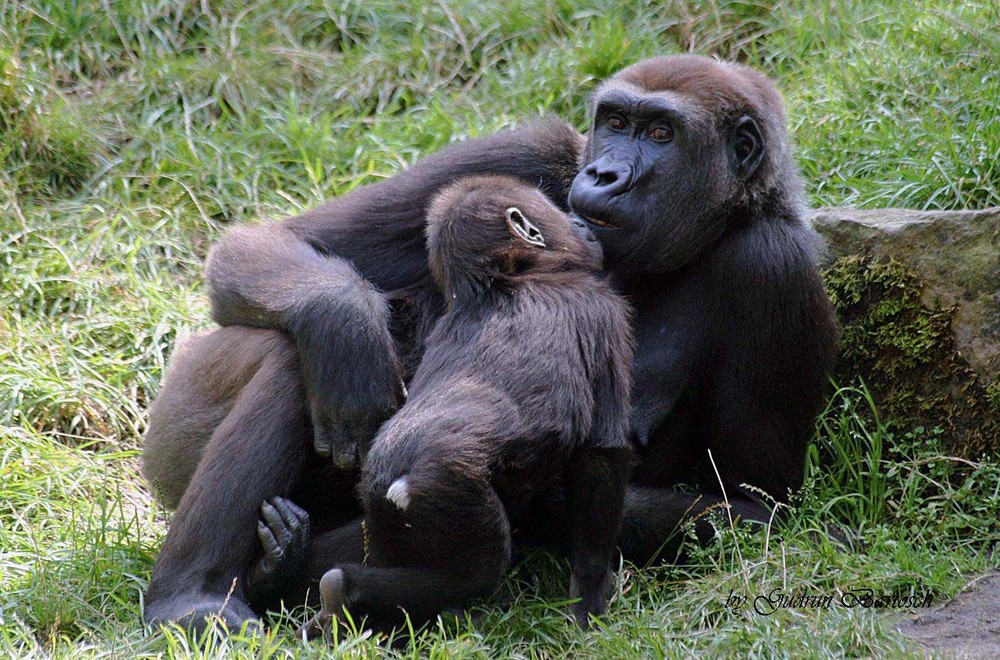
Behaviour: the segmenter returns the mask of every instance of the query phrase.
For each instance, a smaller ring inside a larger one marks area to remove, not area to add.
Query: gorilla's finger
[[[351,427],[353,441],[356,449],[357,461],[363,464],[367,455],[369,447],[382,424],[388,416],[378,416],[367,420]]]
[[[299,536],[304,539],[309,539],[311,532],[311,524],[310,517],[307,511],[295,504],[292,500],[284,498],[280,498],[290,512],[295,516],[299,523]]]
[[[308,524],[309,520],[309,516],[308,512],[296,504],[293,500],[286,498],[278,497],[295,516],[302,522]]]
[[[331,458],[334,465],[339,469],[348,470],[357,466],[357,446],[353,439],[347,424],[342,423],[338,425],[338,442],[333,444]]]
[[[292,533],[289,529],[278,510],[268,502],[266,500],[261,506],[261,514],[264,522],[270,529],[282,549],[286,548],[292,541]]]
[[[290,500],[276,496],[270,499],[270,503],[278,512],[281,517],[284,524],[296,537],[301,527],[301,517],[292,509]],[[307,513],[305,518],[308,519]]]
[[[314,444],[317,454],[322,457],[329,457],[334,465],[340,469],[350,469],[356,466],[356,450],[347,424],[339,420],[326,419],[326,421],[314,418]]]
[[[314,449],[317,455],[325,458],[331,456],[332,450],[334,443],[333,439],[327,428],[326,424],[322,423],[314,414],[313,418],[314,434]]]
[[[311,406],[311,413],[314,435],[314,449],[318,455],[325,458],[332,456],[338,446],[348,440],[339,421],[333,418],[328,409],[313,402]]]
[[[270,559],[279,558],[283,553],[282,549],[270,528],[263,521],[258,521],[257,528],[257,533],[263,548],[265,557]]]

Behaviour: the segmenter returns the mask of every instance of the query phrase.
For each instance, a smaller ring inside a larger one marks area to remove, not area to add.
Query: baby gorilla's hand
[[[305,560],[310,540],[310,522],[308,513],[287,499],[276,496],[261,503],[257,530],[262,549],[262,555],[251,569],[247,579],[246,594],[252,604],[267,605],[275,601],[296,577]]]

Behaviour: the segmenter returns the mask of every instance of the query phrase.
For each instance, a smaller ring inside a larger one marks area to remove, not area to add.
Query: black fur
[[[144,472],[162,502],[176,511],[147,592],[144,613],[147,622],[170,621],[201,627],[207,614],[221,615],[233,628],[252,616],[245,581],[256,564],[258,509],[263,500],[286,494],[310,510],[313,531],[329,535],[314,538],[305,575],[317,579],[330,565],[359,556],[357,528],[332,531],[361,512],[353,490],[358,478],[357,457],[401,400],[400,380],[408,380],[419,361],[425,336],[444,309],[444,301],[430,274],[425,245],[425,218],[429,200],[444,186],[475,173],[509,174],[541,189],[552,200],[565,204],[583,140],[575,131],[559,121],[546,121],[448,147],[388,180],[362,188],[307,213],[282,222],[233,229],[211,252],[207,272],[213,315],[224,328],[190,339],[177,351],[159,397],[151,408],[143,455]],[[301,600],[308,578],[283,593]],[[252,604],[259,613],[272,599],[267,596]]]
[[[838,337],[832,311],[815,266],[815,235],[804,223],[800,180],[787,144],[781,99],[769,81],[756,71],[695,56],[675,56],[646,60],[624,70],[600,87],[594,97],[594,123],[585,152],[586,161],[571,188],[570,205],[592,226],[604,248],[606,261],[620,290],[629,295],[636,308],[636,351],[631,432],[641,460],[628,499],[621,549],[631,560],[644,563],[663,551],[675,552],[677,521],[721,502],[722,488],[742,517],[766,521],[768,513],[741,484],[758,487],[780,501],[801,484],[806,445],[821,404]],[[675,492],[674,485],[695,485],[695,492]]]
[[[613,282],[636,308],[631,431],[640,459],[627,494],[620,548],[635,563],[675,552],[679,523],[722,500],[709,449],[732,506],[743,518],[766,520],[769,512],[739,485],[752,484],[780,500],[801,483],[806,443],[822,401],[837,338],[832,312],[814,265],[814,234],[804,225],[801,186],[786,139],[781,98],[764,76],[748,69],[691,55],[646,60],[617,74],[594,94],[594,125],[587,143],[563,124],[548,122],[449,147],[400,175],[286,222],[235,230],[215,248],[208,271],[215,317],[230,326],[200,339],[178,355],[152,412],[144,457],[147,476],[171,499],[182,497],[146,597],[146,620],[172,620],[221,609],[232,623],[250,615],[240,581],[255,568],[254,542],[259,503],[286,493],[310,511],[314,533],[300,582],[271,595],[297,603],[329,566],[353,562],[363,554],[358,520],[336,528],[360,510],[340,486],[357,478],[306,451],[311,443],[346,466],[354,464],[374,429],[399,403],[398,379],[407,380],[423,351],[424,339],[445,306],[431,278],[423,241],[423,219],[429,197],[462,174],[504,173],[541,187],[558,206],[569,201],[597,232]],[[518,529],[520,542],[566,544],[565,497],[557,479]]]
[[[444,191],[432,205],[428,217],[428,248],[432,271],[447,300],[447,308],[426,340],[426,352],[409,386],[408,402],[378,432],[367,457],[360,486],[370,538],[370,556],[366,565],[340,564],[321,583],[323,609],[303,630],[318,635],[345,606],[380,622],[396,622],[403,609],[417,622],[494,590],[508,567],[511,554],[510,532],[531,509],[533,501],[557,478],[566,482],[573,541],[573,589],[581,598],[573,610],[581,623],[604,609],[611,580],[610,561],[620,519],[629,464],[627,428],[631,350],[627,306],[598,274],[600,263],[573,230],[568,217],[534,189],[499,176],[467,179]]]

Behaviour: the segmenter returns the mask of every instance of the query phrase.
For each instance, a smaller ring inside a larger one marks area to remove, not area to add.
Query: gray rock
[[[891,257],[902,263],[926,284],[920,301],[930,308],[954,308],[952,327],[956,349],[986,386],[1000,381],[1000,207],[979,211],[943,212],[928,212],[899,209],[863,210],[827,208],[813,211],[810,222],[826,240],[829,247],[828,261],[847,255],[863,255],[881,258]]]

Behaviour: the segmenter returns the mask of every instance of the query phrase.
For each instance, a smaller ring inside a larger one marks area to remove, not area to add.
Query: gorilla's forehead
[[[757,116],[776,117],[783,123],[783,105],[780,95],[767,77],[760,72],[738,64],[725,62],[702,56],[690,55],[669,55],[643,60],[624,69],[610,79],[609,83],[619,83],[650,93],[667,90],[683,94],[696,102],[699,107],[708,108],[717,116],[724,114],[733,115],[747,113]]]
[[[683,118],[686,123],[704,126],[712,125],[713,114],[696,96],[683,91],[666,89],[662,90],[650,90],[638,84],[625,80],[611,79],[601,84],[594,94],[593,99],[595,110],[603,103],[612,103],[625,108],[630,112],[653,114],[675,115]]]

